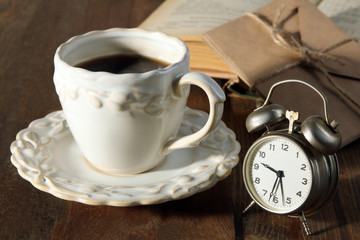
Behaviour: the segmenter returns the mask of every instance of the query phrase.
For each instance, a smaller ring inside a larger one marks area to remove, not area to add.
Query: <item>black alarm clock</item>
[[[262,106],[253,111],[246,119],[246,127],[249,133],[265,129],[265,133],[253,143],[247,152],[243,164],[243,178],[247,190],[253,200],[244,211],[245,212],[255,203],[267,211],[277,214],[282,214],[299,218],[303,224],[307,235],[311,234],[305,217],[316,213],[332,196],[336,188],[339,174],[338,161],[335,153],[341,146],[341,134],[335,129],[338,125],[336,121],[329,122],[326,97],[316,88],[310,84],[300,80],[286,80],[274,84],[270,89],[267,97]],[[310,116],[301,123],[296,121],[300,118],[298,112],[285,110],[280,104],[268,104],[273,91],[277,86],[289,83],[298,83],[306,85],[319,94],[324,104],[324,118],[317,116]]]

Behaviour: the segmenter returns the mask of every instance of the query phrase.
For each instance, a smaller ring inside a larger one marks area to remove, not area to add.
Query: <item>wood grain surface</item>
[[[137,27],[163,0],[51,0],[0,0],[0,190],[0,239],[88,239],[252,239],[360,239],[360,225],[359,221],[360,205],[360,140],[355,142],[341,150],[338,154],[340,165],[340,181],[334,198],[317,214],[307,219],[314,235],[306,237],[299,220],[264,212],[258,207],[253,207],[244,217],[241,213],[250,200],[242,181],[242,168],[241,163],[247,149],[259,135],[247,134],[244,124],[246,117],[255,107],[255,101],[232,96],[228,94],[223,119],[230,129],[234,130],[241,145],[240,164],[233,170],[231,175],[208,190],[184,199],[151,206],[124,207],[92,206],[59,199],[47,193],[37,190],[28,182],[20,177],[10,161],[9,147],[18,131],[26,127],[32,120],[43,117],[50,112],[61,109],[52,81],[53,71],[53,57],[57,46],[71,37],[91,30],[115,27]],[[189,107],[207,110],[208,104],[205,95],[197,88],[193,88],[188,103]]]

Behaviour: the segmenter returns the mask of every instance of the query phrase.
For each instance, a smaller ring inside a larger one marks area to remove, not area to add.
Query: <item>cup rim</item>
[[[136,75],[148,74],[161,73],[159,74],[170,72],[177,68],[178,65],[186,61],[189,61],[189,50],[187,46],[184,41],[179,38],[175,36],[170,35],[164,32],[157,31],[153,31],[141,28],[112,28],[104,30],[96,30],[90,31],[86,33],[74,36],[70,38],[65,42],[60,45],[57,49],[55,53],[54,60],[55,64],[60,64],[68,68],[81,74],[82,73],[86,74],[89,73],[96,75],[107,75],[111,76]],[[73,44],[73,42],[86,38],[92,35],[105,34],[111,32],[118,32],[116,31],[127,32],[136,32],[143,33],[149,36],[159,36],[164,39],[168,39],[176,43],[180,48],[184,55],[176,62],[170,64],[164,68],[155,69],[143,72],[137,73],[112,73],[104,71],[92,71],[82,68],[74,66],[70,64],[61,57],[61,54],[68,45]]]

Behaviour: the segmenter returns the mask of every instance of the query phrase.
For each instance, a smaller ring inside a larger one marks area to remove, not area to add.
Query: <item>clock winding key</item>
[[[288,132],[291,133],[293,132],[294,126],[294,122],[299,119],[299,114],[298,112],[286,110],[286,114],[285,116],[289,121],[289,127]]]

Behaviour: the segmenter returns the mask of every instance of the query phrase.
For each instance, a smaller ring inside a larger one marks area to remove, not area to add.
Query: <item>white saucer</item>
[[[98,171],[87,164],[82,154],[78,148],[69,130],[62,111],[56,111],[41,119],[33,121],[29,126],[18,133],[16,139],[11,145],[11,161],[22,177],[30,182],[37,188],[62,199],[71,200],[93,205],[125,206],[155,204],[171,200],[184,198],[212,187],[215,183],[229,175],[232,169],[238,162],[238,154],[240,150],[240,144],[236,141],[234,133],[221,122],[217,130],[201,142],[199,146],[194,148],[177,150],[169,154],[166,160],[159,166],[147,172],[139,174],[126,176],[118,176],[108,175]],[[205,123],[208,115],[201,111],[187,108],[178,136],[190,134],[200,129]]]

